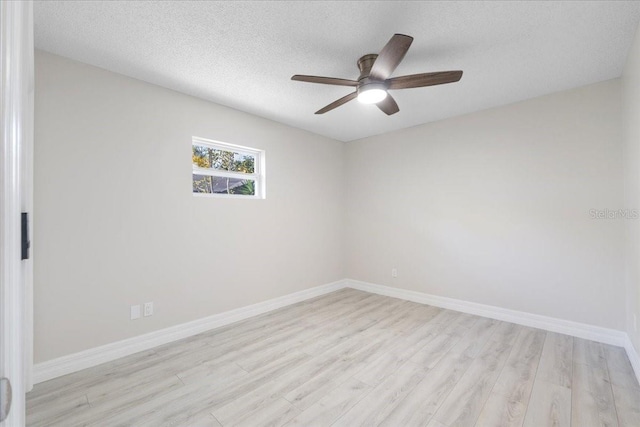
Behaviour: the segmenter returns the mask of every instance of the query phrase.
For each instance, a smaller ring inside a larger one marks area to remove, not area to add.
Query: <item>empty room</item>
[[[640,1],[0,1],[0,427],[213,426],[640,427]]]

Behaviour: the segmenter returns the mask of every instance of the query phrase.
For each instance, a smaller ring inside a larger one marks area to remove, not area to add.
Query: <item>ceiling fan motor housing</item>
[[[360,71],[360,75],[358,79],[358,85],[356,88],[357,95],[359,100],[364,103],[375,103],[387,96],[384,94],[378,93],[378,95],[373,97],[365,97],[361,96],[362,93],[370,91],[374,91],[378,92],[382,91],[386,92],[388,88],[388,84],[384,81],[378,80],[374,80],[369,78],[370,71],[378,56],[377,54],[370,54],[362,56],[358,61],[357,64]]]
[[[362,92],[371,90],[378,89],[386,91],[388,89],[388,85],[384,81],[372,80],[368,78],[364,78],[359,81],[359,85],[356,89],[358,94]]]
[[[368,54],[363,56],[357,61],[357,65],[360,71],[360,75],[358,79],[359,81],[363,79],[368,77],[371,69],[375,61],[378,56],[377,54]]]

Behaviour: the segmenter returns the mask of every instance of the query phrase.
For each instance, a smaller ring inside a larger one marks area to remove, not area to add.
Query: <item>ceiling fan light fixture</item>
[[[366,104],[374,104],[379,102],[383,100],[387,97],[387,93],[386,88],[384,84],[378,83],[372,83],[361,86],[358,90],[357,98],[359,102]]]
[[[314,114],[324,114],[356,98],[363,104],[375,104],[384,113],[389,116],[399,112],[399,108],[395,100],[387,91],[392,90],[416,88],[457,82],[461,79],[463,72],[458,70],[415,74],[395,77],[391,76],[406,54],[413,40],[410,36],[395,33],[379,54],[368,54],[361,57],[357,62],[360,73],[358,80],[307,75],[295,75],[291,77],[292,80],[338,86],[346,86],[355,88],[355,90],[320,109]]]

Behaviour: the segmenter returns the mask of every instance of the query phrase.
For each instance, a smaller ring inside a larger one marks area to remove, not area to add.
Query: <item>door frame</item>
[[[12,383],[13,401],[9,416],[0,426],[23,426],[25,422],[25,391],[30,379],[31,363],[26,361],[26,340],[31,341],[31,332],[26,330],[32,322],[26,316],[32,316],[31,303],[26,300],[31,289],[25,291],[25,279],[31,280],[31,263],[21,262],[21,211],[31,205],[32,191],[24,192],[24,185],[32,186],[32,177],[25,178],[25,174],[32,174],[33,132],[33,91],[34,87],[33,64],[34,49],[33,40],[33,5],[31,0],[22,2],[0,1],[0,241],[0,376],[7,376]]]

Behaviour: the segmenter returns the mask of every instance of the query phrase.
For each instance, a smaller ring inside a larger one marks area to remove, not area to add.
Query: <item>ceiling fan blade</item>
[[[307,82],[323,84],[345,86],[350,86],[355,87],[358,85],[358,81],[338,78],[326,77],[313,76],[305,75],[293,75],[291,80]]]
[[[397,113],[399,110],[399,108],[396,102],[390,94],[386,94],[388,95],[381,101],[376,104],[385,114],[390,115]]]
[[[377,80],[387,80],[400,63],[406,54],[413,40],[412,37],[400,34],[395,34],[380,52],[373,65],[370,71],[369,78]]]
[[[456,82],[461,79],[463,72],[459,70],[454,71],[450,71],[426,73],[403,76],[393,78],[388,80],[388,89],[402,89],[413,88],[437,85]]]
[[[344,104],[352,100],[357,97],[357,92],[353,92],[335,101],[321,109],[316,112],[315,114],[323,114]]]

